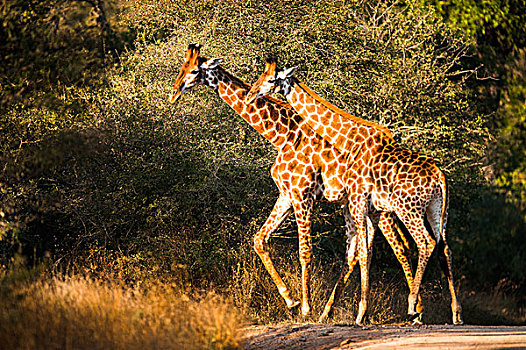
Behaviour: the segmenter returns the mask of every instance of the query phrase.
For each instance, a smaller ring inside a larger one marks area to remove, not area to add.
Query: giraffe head
[[[292,77],[297,68],[296,67],[280,70],[276,70],[276,60],[272,58],[267,58],[265,66],[265,70],[254,85],[253,85],[246,98],[246,102],[249,103],[260,97],[269,95],[280,92],[286,95],[290,86],[289,78]]]
[[[193,87],[205,83],[206,71],[216,68],[220,64],[222,60],[221,58],[207,59],[199,55],[200,51],[201,45],[197,44],[189,44],[186,54],[186,60],[182,66],[176,80],[169,98],[170,103],[175,103],[183,93],[191,89]]]

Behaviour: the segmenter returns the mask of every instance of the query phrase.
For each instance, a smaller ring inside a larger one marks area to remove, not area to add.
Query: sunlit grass
[[[306,319],[287,310],[268,274],[254,256],[233,270],[231,287],[226,294],[231,296],[231,300],[210,291],[194,292],[192,288],[171,282],[143,282],[133,286],[109,278],[101,279],[78,276],[49,275],[35,270],[22,269],[14,273],[7,273],[0,277],[0,349],[234,349],[242,349],[242,329],[246,325],[245,318],[255,323],[264,324],[279,322],[316,322],[336,278],[338,269],[315,264],[312,282],[312,318]],[[471,324],[519,324],[525,320],[524,308],[517,308],[518,301],[501,293],[483,294],[465,290],[460,296],[464,306],[464,319]],[[408,290],[403,282],[377,273],[372,276],[368,321],[372,324],[395,324],[404,320]],[[439,279],[424,283],[422,295],[425,308],[424,321],[431,324],[450,323],[449,293]],[[358,276],[354,276],[349,282],[342,299],[335,308],[334,316],[329,322],[333,324],[353,324],[357,309],[360,290]],[[299,297],[300,274],[297,260],[291,259],[277,259],[284,278],[291,287],[293,295]]]
[[[114,284],[81,277],[53,277],[48,279],[13,284],[2,288],[2,297],[0,301],[0,344],[3,349],[217,349],[233,349],[240,348],[238,330],[243,326],[240,314],[230,303],[220,296],[210,293],[198,298],[191,298],[181,292],[177,286],[168,284],[155,284],[138,287],[128,287],[118,283]]]

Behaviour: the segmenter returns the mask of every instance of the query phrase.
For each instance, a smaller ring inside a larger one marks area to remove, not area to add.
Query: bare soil
[[[348,325],[320,324],[281,324],[277,325],[253,326],[242,329],[246,350],[263,349],[311,350],[346,349],[484,349],[526,349],[526,326],[475,326],[471,325],[461,326],[439,325],[415,326],[383,326],[357,327]]]

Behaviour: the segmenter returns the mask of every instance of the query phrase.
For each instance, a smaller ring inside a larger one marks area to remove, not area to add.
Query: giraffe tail
[[[443,242],[446,242],[445,232],[445,228],[447,217],[449,196],[447,180],[445,175],[439,168],[439,175],[440,186],[442,194],[442,204],[440,220],[440,236]]]

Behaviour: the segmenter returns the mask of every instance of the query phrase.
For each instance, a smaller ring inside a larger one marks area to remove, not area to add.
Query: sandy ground
[[[243,329],[246,350],[262,349],[295,349],[299,350],[358,349],[516,349],[526,349],[526,326],[462,326],[432,325],[416,327],[408,326],[384,326],[358,327],[346,325],[314,324],[283,324],[268,326],[253,326]]]

